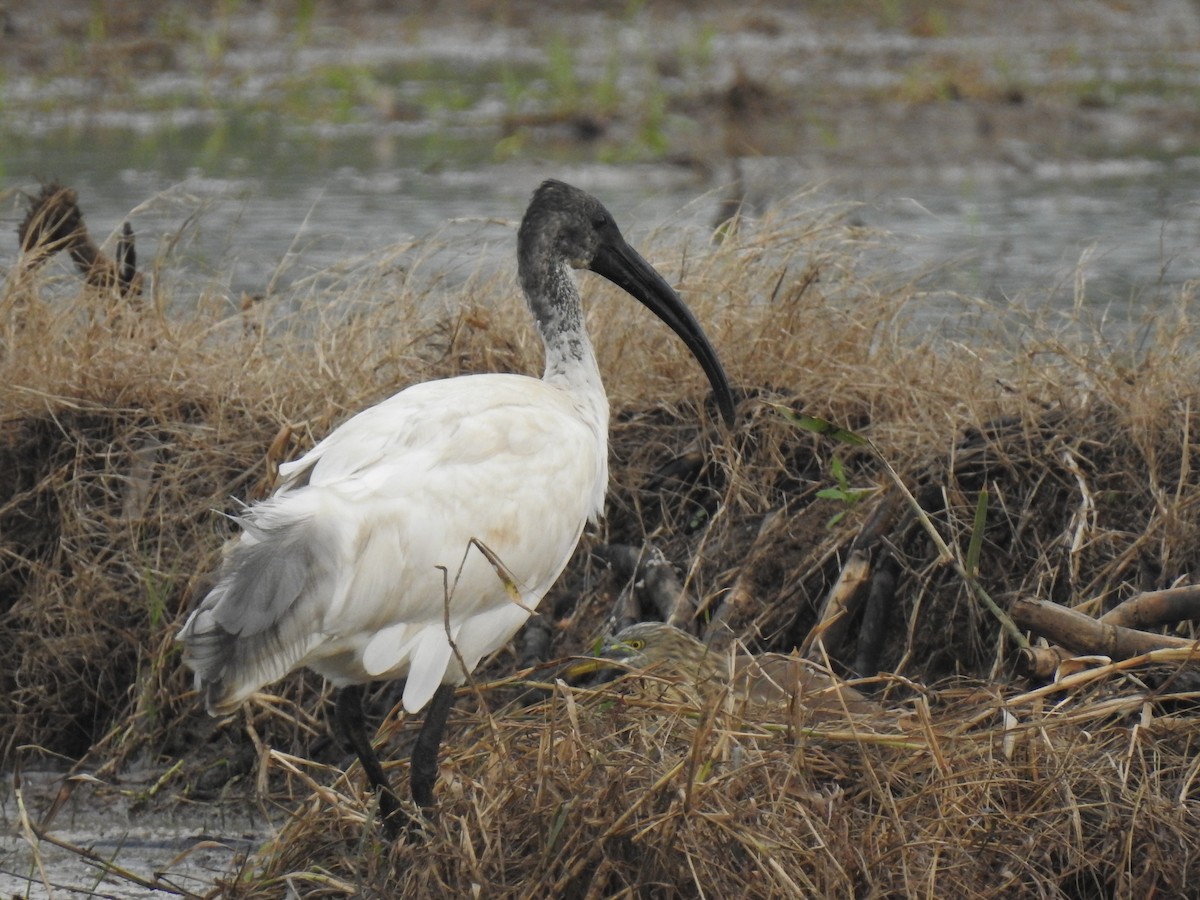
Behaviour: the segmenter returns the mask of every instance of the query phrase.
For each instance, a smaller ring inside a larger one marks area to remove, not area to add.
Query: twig
[[[886,457],[870,439],[821,419],[798,414],[784,404],[772,403],[773,407],[796,426],[814,433],[829,436],[844,443],[867,447],[884,467],[889,476],[909,505],[937,548],[940,562],[950,565],[968,587],[971,592],[993,615],[1018,647],[1027,648],[1030,642],[969,571],[957,553],[951,551],[921,506]]]
[[[971,591],[987,608],[1018,647],[1023,649],[1029,647],[1029,641],[1015,624],[1009,615],[1002,610],[972,574],[968,572],[958,554],[951,552],[938,531],[890,463],[872,441],[867,440],[867,445],[880,461],[893,481],[905,498],[938,550],[940,560],[949,564],[966,584]]]
[[[620,578],[633,582],[651,603],[661,619],[667,623],[686,630],[690,629],[695,606],[690,595],[684,588],[664,554],[651,543],[639,548],[627,545],[605,544],[596,548],[595,553],[612,566]]]
[[[1144,628],[1175,624],[1185,620],[1200,621],[1200,585],[1190,585],[1156,591],[1144,592],[1123,602],[1099,618],[1102,623],[1135,628]]]
[[[851,669],[860,676],[874,675],[878,671],[879,659],[887,634],[887,622],[895,597],[898,565],[888,550],[877,565],[872,576],[860,625],[855,659]]]
[[[896,493],[888,493],[877,505],[874,511],[852,542],[848,556],[836,582],[828,594],[822,608],[818,624],[811,630],[800,648],[801,655],[819,662],[825,654],[838,661],[842,661],[842,649],[850,622],[867,598],[874,567],[874,551],[894,519],[898,502]]]
[[[764,555],[777,551],[774,539],[777,524],[786,520],[786,504],[770,511],[762,517],[753,542],[743,557],[739,572],[731,588],[723,597],[710,618],[704,634],[705,643],[714,643],[719,632],[728,631],[730,620],[736,620],[748,613],[758,600],[758,595],[753,586],[753,579],[760,569]],[[697,611],[700,615],[705,611],[703,607]]]
[[[144,888],[184,897],[195,898],[200,896],[157,878],[149,880],[102,857],[94,851],[72,844],[38,828],[30,823],[30,827],[37,839],[77,855],[87,863],[97,867],[107,876],[114,876]]]
[[[1012,610],[1014,618],[1024,626],[1054,642],[1081,653],[1100,654],[1116,659],[1121,659],[1158,649],[1194,647],[1196,641],[1169,635],[1158,635],[1099,621],[1084,613],[1049,601],[1020,598],[1014,602]]]

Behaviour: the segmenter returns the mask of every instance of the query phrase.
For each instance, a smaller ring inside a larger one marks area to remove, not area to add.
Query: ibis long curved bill
[[[613,225],[601,232],[604,238],[590,264],[589,269],[619,286],[649,309],[679,336],[699,363],[710,381],[718,407],[726,424],[732,428],[735,419],[733,394],[726,374],[716,352],[695,316],[666,281],[622,236]]]

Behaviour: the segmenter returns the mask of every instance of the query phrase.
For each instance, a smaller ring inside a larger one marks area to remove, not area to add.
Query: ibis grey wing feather
[[[243,519],[244,537],[226,560],[221,580],[225,588],[224,597],[237,598],[236,602],[218,602],[213,609],[214,621],[228,634],[245,637],[260,633],[278,622],[293,604],[312,584],[319,570],[318,549],[315,545],[315,529],[311,520],[304,519],[265,526]]]
[[[195,671],[197,687],[205,691],[210,710],[223,711],[241,702],[249,693],[289,672],[320,637],[311,631],[311,624],[297,607],[320,591],[319,584],[326,578],[328,549],[322,546],[319,530],[310,517],[264,522],[255,513],[263,511],[260,506],[242,519],[243,535],[224,560],[217,583],[188,619],[179,635],[185,646],[185,661]]]

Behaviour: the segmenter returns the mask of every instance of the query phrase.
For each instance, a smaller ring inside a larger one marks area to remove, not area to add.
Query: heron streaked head
[[[883,716],[883,706],[797,656],[774,653],[755,655],[715,649],[678,628],[657,621],[633,624],[601,642],[597,657],[572,663],[562,674],[567,680],[594,672],[623,671],[643,672],[682,691],[685,698],[706,700],[724,694],[751,704],[799,709],[812,721],[845,721],[847,716]]]
[[[601,642],[595,657],[573,663],[563,672],[564,678],[573,679],[596,671],[658,669],[687,672],[693,676],[718,677],[726,666],[726,658],[686,632],[663,622],[651,621],[632,624],[614,635],[605,637]]]

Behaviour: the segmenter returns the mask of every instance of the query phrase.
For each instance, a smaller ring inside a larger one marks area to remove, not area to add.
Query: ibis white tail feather
[[[452,656],[452,650],[442,624],[423,628],[411,654],[403,694],[403,702],[407,712],[414,712],[424,707],[445,678]]]

